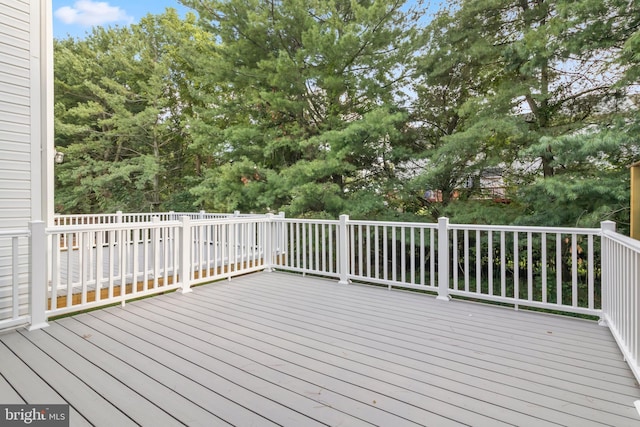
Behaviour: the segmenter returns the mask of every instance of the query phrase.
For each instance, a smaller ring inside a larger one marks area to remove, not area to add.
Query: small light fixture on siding
[[[56,150],[54,156],[54,160],[56,164],[59,164],[63,163],[65,154],[62,152]]]

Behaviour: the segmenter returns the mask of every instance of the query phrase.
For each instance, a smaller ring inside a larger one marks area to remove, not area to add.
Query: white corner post
[[[348,227],[349,215],[340,215],[339,219],[338,242],[338,271],[340,279],[339,284],[349,284],[348,275],[348,260],[349,256],[348,247]]]
[[[182,283],[182,294],[192,292],[190,287],[191,279],[191,251],[192,247],[190,218],[187,216],[182,216],[181,219],[180,244],[180,279]]]
[[[276,240],[275,234],[277,229],[274,222],[274,215],[270,213],[266,215],[268,220],[265,224],[264,256],[265,272],[272,272],[274,247],[273,247]]]
[[[609,311],[609,295],[611,291],[611,266],[612,260],[607,237],[605,235],[605,231],[612,232],[616,232],[616,223],[612,221],[605,221],[601,222],[601,236],[601,308],[602,314],[598,322],[599,326],[608,326],[606,319],[606,315]]]
[[[438,220],[438,295],[436,299],[439,300],[450,301],[449,288],[449,234],[448,230],[449,226],[449,219],[445,217],[440,217]]]
[[[117,211],[116,214],[116,223],[122,223],[123,221],[123,212],[121,211]]]
[[[44,221],[33,221],[29,223],[30,233],[30,273],[29,299],[30,325],[28,329],[29,331],[43,328],[48,326],[46,313],[47,305],[47,239]]]

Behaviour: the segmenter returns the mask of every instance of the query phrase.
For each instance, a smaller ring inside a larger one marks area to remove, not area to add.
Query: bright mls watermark
[[[12,405],[0,405],[0,427],[9,426],[23,426],[25,425],[43,427],[69,427],[69,404],[40,405],[14,404]]]

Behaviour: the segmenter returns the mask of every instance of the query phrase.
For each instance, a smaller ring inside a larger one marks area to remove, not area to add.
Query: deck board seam
[[[275,313],[271,312],[272,308],[268,308],[248,305],[247,301],[240,301],[235,304],[235,308],[241,307],[246,312],[251,312],[258,311],[268,313],[272,315],[276,315]],[[332,322],[329,318],[325,321],[328,322],[333,326],[329,327],[325,322],[325,327],[328,329],[347,334],[354,334],[348,330],[344,330],[345,326],[343,324]],[[394,339],[398,342],[402,342],[405,348],[415,347],[417,344],[408,338],[393,338],[387,335],[383,335],[384,338]],[[300,315],[296,315],[292,317],[286,317],[292,322],[304,322],[311,325],[313,323],[300,319]],[[511,363],[517,363],[521,361],[513,358],[510,353],[506,353],[507,355],[500,358],[507,360]],[[379,341],[381,334],[375,334],[372,332],[367,332],[367,334],[373,335],[369,338],[373,341]],[[561,366],[556,368],[549,367],[543,367],[546,369],[553,369],[556,373],[561,375],[564,372]],[[205,302],[201,297],[198,301],[194,301],[195,306]],[[604,380],[600,380],[606,383],[610,383],[614,384],[615,382]],[[279,310],[279,314],[283,312],[283,310]],[[462,356],[466,356],[462,353],[458,353]],[[433,343],[441,344],[434,341]]]
[[[166,310],[170,310],[170,307],[165,307]],[[575,404],[575,402],[569,402],[567,403],[574,404]],[[239,321],[238,323],[240,323]]]

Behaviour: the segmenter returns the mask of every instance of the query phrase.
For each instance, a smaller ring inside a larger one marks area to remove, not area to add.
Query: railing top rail
[[[0,230],[0,237],[25,237],[30,235],[31,234],[30,230],[26,229],[9,229],[5,230]]]
[[[349,220],[349,224],[354,225],[360,225],[383,226],[408,227],[418,227],[434,229],[439,228],[437,223],[408,222],[386,221],[355,220]]]
[[[191,218],[191,224],[194,225],[221,224],[240,223],[262,223],[271,221],[266,217],[230,217],[226,218],[215,218],[195,219]]]
[[[561,227],[528,226],[493,225],[460,224],[449,224],[449,229],[454,230],[467,230],[490,231],[530,232],[541,233],[583,234],[581,235],[596,235],[600,234],[602,230],[599,228],[583,228]]]
[[[289,223],[295,223],[318,224],[339,224],[339,220],[315,219],[307,219],[289,218],[285,218],[274,216],[272,219],[275,221]]]
[[[631,238],[610,230],[603,230],[603,235],[610,239],[627,247],[628,248],[640,253],[640,241]]]
[[[180,221],[164,221],[160,222],[145,222],[113,223],[109,224],[105,223],[99,224],[89,224],[71,225],[47,227],[45,231],[49,234],[58,233],[67,233],[89,231],[125,230],[138,229],[163,228],[170,226],[180,226]]]

